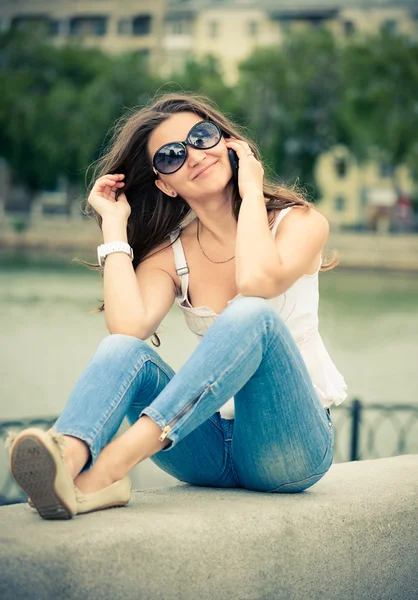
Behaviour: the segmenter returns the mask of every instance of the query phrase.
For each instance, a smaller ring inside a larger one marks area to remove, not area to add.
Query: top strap
[[[277,230],[278,227],[281,221],[284,217],[293,207],[294,206],[291,206],[281,210],[273,226],[272,231],[272,237],[274,238],[276,234]]]
[[[188,286],[188,278],[189,270],[187,261],[184,252],[180,237],[180,233],[181,229],[179,228],[170,233],[170,239],[172,243],[173,253],[174,251],[175,268],[180,280],[183,301],[186,298]]]

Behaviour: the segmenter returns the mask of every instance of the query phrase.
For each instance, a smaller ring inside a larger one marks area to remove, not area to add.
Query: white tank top
[[[347,387],[343,377],[339,372],[328,354],[318,330],[318,313],[319,297],[318,276],[322,261],[322,257],[317,270],[312,276],[305,274],[294,283],[286,292],[268,300],[286,324],[296,343],[308,369],[313,385],[324,407],[341,404],[347,397]],[[179,277],[181,285],[181,292],[177,297],[178,304],[183,313],[188,327],[201,340],[209,327],[219,315],[208,307],[204,306],[194,308],[188,300],[188,276],[189,270],[180,237],[174,242],[181,228],[172,232],[170,236],[174,253],[176,271]],[[234,399],[232,396],[221,408],[219,412],[223,418],[230,419],[234,418]],[[274,239],[280,222],[293,207],[289,207],[280,211],[272,229],[272,235]],[[243,294],[239,294],[227,303],[229,304],[236,298]]]

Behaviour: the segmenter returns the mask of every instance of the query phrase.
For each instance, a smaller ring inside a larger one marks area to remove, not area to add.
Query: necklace
[[[209,258],[204,251],[200,243],[199,236],[199,219],[197,219],[197,240],[199,244],[201,250],[207,259],[211,262],[216,264],[225,263],[231,261],[234,257],[235,259],[235,255],[233,256],[229,259],[224,261],[214,261]]]

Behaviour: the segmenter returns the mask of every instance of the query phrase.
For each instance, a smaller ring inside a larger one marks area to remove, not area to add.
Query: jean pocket
[[[334,430],[334,425],[330,415],[326,409],[324,409],[325,417],[324,423],[327,427],[330,434],[332,434]]]

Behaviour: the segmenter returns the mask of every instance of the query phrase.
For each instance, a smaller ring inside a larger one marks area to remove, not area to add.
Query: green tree
[[[133,105],[147,100],[159,82],[149,75],[143,58],[135,53],[117,56],[109,56],[98,50],[72,45],[55,48],[37,36],[12,33],[7,33],[0,38],[0,60],[3,67],[0,76],[0,85],[3,91],[0,97],[0,142],[3,154],[12,170],[15,181],[23,183],[33,192],[54,187],[58,176],[63,175],[75,185],[82,185],[87,167],[97,155],[114,120]]]
[[[3,155],[11,166],[15,181],[23,183],[33,192],[54,187],[58,176],[63,175],[76,186],[83,186],[87,167],[102,151],[110,138],[113,121],[128,110],[146,103],[156,91],[183,90],[197,91],[212,98],[224,113],[245,126],[260,146],[269,175],[287,181],[299,180],[304,186],[314,186],[313,168],[319,155],[337,143],[345,143],[359,160],[377,156],[394,164],[407,163],[418,179],[418,46],[406,38],[385,34],[338,44],[330,33],[323,29],[287,37],[281,46],[258,49],[240,65],[240,76],[237,86],[226,86],[219,62],[212,56],[188,62],[185,70],[164,81],[150,74],[142,56],[134,52],[115,56],[72,44],[56,47],[35,35],[10,32],[0,36],[0,87],[0,143]]]
[[[416,159],[418,152],[417,140],[418,136],[418,45],[406,37],[387,33],[383,31],[379,35],[357,40],[346,47],[343,57],[343,68],[346,85],[340,112],[349,140],[349,144],[358,159],[379,158],[394,165],[408,164],[418,178],[418,165]]]
[[[222,69],[218,59],[210,54],[198,61],[191,58],[187,61],[184,70],[175,73],[171,76],[169,81],[162,84],[161,89],[165,91],[172,91],[183,90],[197,92],[206,95],[214,101],[224,113],[239,121],[243,119],[241,114],[234,87],[229,86],[224,82]]]
[[[241,63],[238,87],[238,96],[248,126],[255,131],[268,165],[280,179],[299,180],[304,185],[314,183],[313,168],[319,155],[334,145],[343,135],[339,120],[339,105],[343,91],[341,64],[341,51],[328,31],[320,29],[310,33],[288,35],[281,46],[258,49],[246,60]]]

